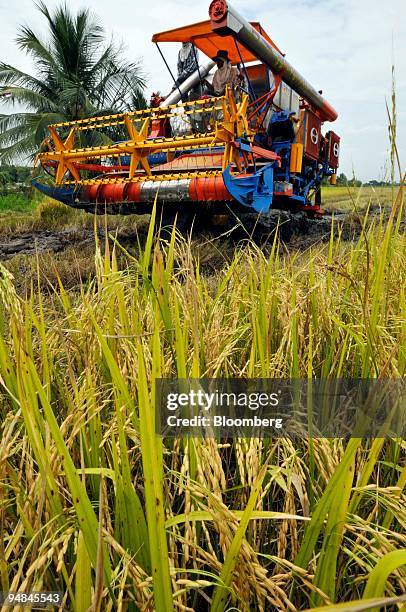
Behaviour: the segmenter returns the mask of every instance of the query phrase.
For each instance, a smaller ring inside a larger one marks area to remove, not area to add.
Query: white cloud
[[[390,100],[391,86],[392,38],[396,68],[398,123],[398,145],[403,157],[406,146],[406,125],[404,119],[406,104],[406,0],[290,0],[288,4],[280,0],[233,0],[232,4],[248,19],[259,20],[278,45],[287,55],[287,59],[318,89],[322,89],[326,98],[339,112],[339,118],[331,127],[342,136],[341,156],[341,170],[351,176],[353,166],[357,175],[364,180],[381,176],[388,148],[387,123],[385,98]],[[192,2],[188,0],[152,0],[146,2],[99,0],[69,0],[69,6],[74,10],[85,5],[100,18],[101,22],[117,40],[126,42],[128,58],[143,58],[144,67],[149,77],[149,90],[169,91],[171,80],[151,39],[153,33],[207,18],[209,1]],[[0,40],[0,58],[26,70],[31,70],[30,60],[17,50],[14,40],[18,26],[26,22],[40,33],[44,23],[32,0],[18,0],[18,10],[4,0],[0,0],[0,22],[2,26],[2,36]],[[175,44],[162,45],[170,64],[175,65],[177,49]],[[47,0],[47,5],[51,8],[59,4],[59,0]]]

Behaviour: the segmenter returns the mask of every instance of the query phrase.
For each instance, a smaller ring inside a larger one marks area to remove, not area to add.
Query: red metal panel
[[[102,184],[99,190],[97,195],[99,201],[109,203],[113,203],[120,202],[124,201],[124,190],[126,186],[126,183],[115,183],[111,184]]]
[[[125,195],[125,199],[129,202],[139,202],[140,200],[140,194],[141,184],[139,183],[128,183],[126,184]]]
[[[305,156],[309,157],[316,160],[319,159],[320,154],[321,132],[321,121],[311,110],[307,110],[305,114],[306,116],[305,120],[306,122],[306,130],[304,146],[304,152]]]
[[[331,131],[327,133],[328,141],[328,156],[329,166],[334,169],[337,169],[339,164],[340,142],[340,137],[336,134]]]
[[[100,186],[100,184],[92,184],[94,185],[89,185],[84,187],[82,191],[82,198],[84,201],[95,202],[97,201],[97,193]]]
[[[228,192],[224,184],[223,179],[221,176],[213,177],[197,178],[190,180],[189,192],[189,196],[192,201],[200,202],[219,201],[228,201],[232,200],[232,196]]]

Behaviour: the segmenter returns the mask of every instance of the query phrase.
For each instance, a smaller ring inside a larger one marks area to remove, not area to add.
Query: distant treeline
[[[31,173],[31,168],[26,166],[0,165],[0,188],[8,185],[17,183],[24,184],[28,181]]]
[[[27,198],[31,197],[32,192],[32,188],[29,181],[31,174],[31,168],[26,166],[4,165],[0,165],[0,196],[7,196],[18,192],[19,195]]]
[[[336,185],[338,186],[361,187],[361,186],[382,187],[389,187],[393,185],[390,181],[376,180],[371,180],[367,182],[363,182],[353,177],[350,180],[344,173],[340,173],[337,177]],[[327,176],[323,181],[325,185],[329,184],[329,180]],[[399,183],[395,183],[395,185],[399,185]]]

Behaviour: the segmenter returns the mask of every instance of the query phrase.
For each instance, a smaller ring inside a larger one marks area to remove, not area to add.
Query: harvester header
[[[171,93],[165,98],[154,97],[150,107],[132,112],[84,119],[52,125],[37,158],[47,180],[36,179],[33,184],[44,193],[71,206],[97,212],[144,214],[151,211],[155,200],[171,220],[177,215],[179,220],[195,214],[208,221],[214,216],[256,213],[263,219],[274,209],[304,211],[311,216],[321,215],[320,182],[328,175],[334,183],[339,161],[339,137],[332,131],[322,135],[322,123],[336,120],[337,112],[286,60],[283,53],[258,22],[248,22],[225,0],[215,0],[209,5],[209,20],[154,34],[152,38],[167,64],[159,44],[164,43],[191,43],[197,60],[196,50],[207,57],[182,83],[176,82]],[[229,82],[220,96],[213,88],[214,60],[220,53],[239,75],[238,84]]]

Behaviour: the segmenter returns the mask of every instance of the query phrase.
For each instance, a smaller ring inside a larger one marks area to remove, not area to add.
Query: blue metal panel
[[[31,183],[34,187],[47,196],[51,198],[71,206],[75,205],[74,204],[75,187],[62,187],[50,186],[40,183],[36,180],[32,180]]]
[[[223,173],[223,179],[226,187],[231,196],[240,203],[252,209],[256,212],[266,214],[269,210],[272,204],[273,196],[273,174],[274,172],[273,163],[266,165],[258,171],[248,176],[242,177],[232,176],[230,169],[230,165]]]

